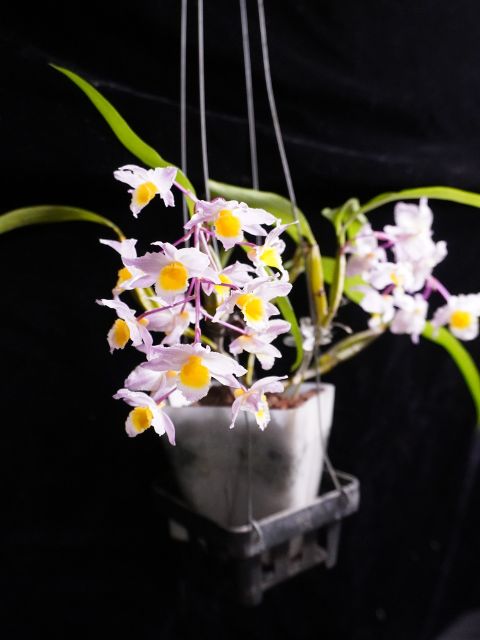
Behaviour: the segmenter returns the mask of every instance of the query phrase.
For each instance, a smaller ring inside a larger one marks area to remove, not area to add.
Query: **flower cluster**
[[[442,283],[432,275],[433,269],[448,255],[445,241],[433,242],[431,228],[433,216],[426,199],[421,198],[419,205],[398,203],[394,211],[395,225],[386,225],[382,232],[373,231],[368,223],[363,226],[353,240],[347,243],[344,250],[349,254],[347,265],[347,275],[361,277],[365,284],[358,287],[364,295],[359,305],[370,314],[369,325],[371,329],[389,327],[394,334],[409,334],[414,342],[418,342],[419,337],[426,325],[430,299],[433,293],[438,293],[443,299],[444,304],[435,310],[431,323],[437,328],[447,324],[453,335],[462,340],[471,340],[478,335],[478,319],[480,315],[480,294],[451,295]]]
[[[135,218],[158,194],[167,207],[174,206],[173,189],[177,188],[194,203],[193,215],[184,226],[184,235],[173,244],[160,241],[151,242],[155,250],[137,256],[135,238],[118,241],[100,240],[119,253],[123,264],[111,298],[97,302],[116,311],[117,318],[108,333],[109,350],[123,349],[129,342],[144,355],[144,360],[130,374],[114,397],[133,407],[126,421],[126,430],[129,436],[135,436],[151,427],[160,435],[166,434],[171,443],[175,444],[175,428],[164,406],[173,393],[185,404],[195,403],[207,395],[213,380],[234,389],[231,428],[241,410],[253,413],[260,428],[268,426],[269,414],[266,393],[283,391],[282,377],[270,376],[251,383],[251,371],[256,356],[264,370],[270,369],[281,353],[272,343],[279,335],[290,331],[290,322],[272,318],[280,313],[274,299],[288,295],[291,289],[281,255],[286,246],[280,237],[286,226],[265,210],[248,207],[245,203],[217,198],[211,201],[200,200],[176,181],[177,170],[173,167],[147,169],[128,164],[113,173],[116,179],[130,185],[131,201],[130,208]],[[225,267],[221,264],[218,242],[227,250],[239,245],[245,249],[246,262],[237,261]],[[144,309],[140,314],[120,298],[123,292],[141,291]],[[204,334],[205,322],[221,328],[221,339],[215,343]],[[249,370],[240,364],[237,357],[244,352],[249,354]],[[246,236],[265,237],[262,244],[247,240]],[[153,336],[158,333],[162,336],[159,341]],[[265,226],[273,228],[267,233]]]

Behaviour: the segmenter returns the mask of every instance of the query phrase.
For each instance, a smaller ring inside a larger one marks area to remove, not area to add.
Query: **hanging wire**
[[[186,76],[187,62],[186,58],[187,48],[187,0],[182,0],[181,9],[181,16],[180,75],[180,126],[181,148],[181,168],[183,173],[187,175],[187,134],[186,111]],[[184,226],[188,220],[188,211],[186,199],[182,197],[182,212]],[[191,241],[187,240],[185,245],[188,247]]]
[[[298,215],[296,211],[296,198],[288,162],[283,141],[276,105],[271,76],[265,16],[264,5],[263,0],[257,0],[258,9],[264,72],[267,93],[277,144],[279,150],[281,161],[290,201],[292,206],[292,212],[296,220],[298,220]]]
[[[249,34],[248,27],[248,18],[246,4],[246,0],[240,0],[240,8],[242,32],[242,40],[244,63],[245,78],[247,101],[248,120],[251,168],[252,186],[254,190],[259,190],[259,181],[255,121],[252,79],[251,62]]]
[[[240,0],[240,10],[242,34],[242,42],[247,105],[251,169],[252,185],[254,189],[258,190],[259,183],[256,136],[251,64],[250,45],[248,27],[248,18],[246,4],[246,0]],[[248,412],[245,412],[245,422],[247,433],[247,513],[248,521],[254,528],[253,509],[252,472],[252,437],[250,420],[248,418]]]
[[[203,0],[197,0],[198,37],[198,56],[199,78],[199,92],[200,114],[201,142],[202,162],[204,181],[205,200],[210,200],[211,196],[210,192],[209,183],[208,151],[207,146],[206,121],[205,98],[205,76],[204,53],[204,23]],[[213,236],[212,241],[216,256],[219,254],[219,246],[216,236]]]
[[[199,91],[200,113],[201,140],[202,162],[204,181],[204,190],[206,200],[210,200],[210,191],[208,183],[209,176],[207,144],[206,125],[205,100],[205,81],[204,58],[204,28],[203,5],[203,0],[197,0],[198,20],[198,54],[199,76]]]
[[[292,210],[293,217],[297,223],[299,235],[303,250],[302,252],[304,264],[306,271],[306,254],[308,247],[305,239],[301,234],[299,226],[299,219],[292,179],[284,144],[276,105],[271,75],[264,5],[263,0],[257,0],[261,41],[262,55],[266,88],[275,135]],[[328,455],[321,422],[320,425],[320,435],[326,466],[336,490],[343,491],[335,470]],[[317,391],[320,392],[321,383],[318,363],[320,354],[317,339],[314,344],[315,376]],[[307,286],[309,311],[316,326],[317,324],[317,315],[312,293]],[[317,396],[319,419],[322,415],[320,393]]]

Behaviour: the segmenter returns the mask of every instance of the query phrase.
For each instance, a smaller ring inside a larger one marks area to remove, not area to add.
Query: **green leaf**
[[[212,197],[223,197],[228,200],[235,200],[244,202],[251,207],[264,209],[280,219],[284,225],[295,221],[290,200],[274,193],[260,191],[228,184],[212,180],[208,180]],[[306,240],[312,244],[316,243],[313,233],[305,216],[297,206],[296,210],[299,220],[300,233]],[[289,235],[298,243],[300,239],[296,225],[286,228]]]
[[[100,224],[111,228],[121,240],[125,237],[117,225],[108,219],[95,213],[82,209],[73,207],[52,205],[43,205],[22,208],[10,211],[0,216],[0,234],[8,232],[18,228],[31,225],[75,221],[85,221]]]
[[[359,286],[366,284],[360,276],[348,276],[345,278],[344,291],[345,295],[351,300],[357,304],[360,302],[364,295],[362,292],[355,289]],[[327,284],[331,284],[334,276],[335,266],[336,261],[335,258],[323,256],[322,260],[324,279]]]
[[[292,372],[299,367],[303,359],[303,339],[294,310],[288,297],[278,297],[273,302],[280,310],[285,320],[291,323],[291,332],[294,339],[297,352],[296,359],[291,368]]]
[[[409,199],[418,199],[422,197],[453,202],[480,208],[480,194],[449,187],[439,186],[432,186],[428,187],[422,187],[381,194],[377,196],[360,207],[360,212],[364,214],[391,202]]]
[[[346,229],[350,223],[351,223],[356,219],[359,214],[360,206],[358,199],[352,198],[345,202],[342,206],[335,209],[325,208],[322,211],[322,215],[328,219],[334,226],[337,237],[341,235],[342,229]]]
[[[422,335],[422,336],[441,346],[446,349],[457,365],[464,379],[471,394],[476,409],[477,421],[477,425],[480,425],[480,376],[479,371],[470,355],[460,342],[445,328],[441,328],[437,331],[428,321]]]
[[[130,127],[124,119],[108,100],[96,89],[92,85],[75,73],[65,68],[52,64],[51,66],[66,76],[80,88],[90,100],[104,118],[122,145],[147,166],[154,168],[159,167],[172,166],[172,164],[163,159],[159,153],[140,138]],[[186,176],[178,169],[176,180],[180,185],[194,193],[196,193],[192,185]],[[191,199],[187,198],[187,203],[191,212],[194,205]]]

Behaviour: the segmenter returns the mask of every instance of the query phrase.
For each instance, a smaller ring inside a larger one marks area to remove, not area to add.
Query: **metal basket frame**
[[[306,506],[299,509],[279,512],[241,526],[225,527],[194,511],[177,496],[167,491],[157,483],[152,489],[156,507],[169,518],[170,532],[177,532],[173,537],[189,542],[198,553],[203,555],[211,561],[229,568],[227,573],[230,593],[234,600],[246,605],[255,605],[260,603],[266,590],[306,570],[322,563],[329,569],[336,563],[342,520],[359,509],[360,487],[358,479],[346,473],[337,471],[336,475],[341,488],[329,488]],[[319,541],[322,533],[325,541]]]

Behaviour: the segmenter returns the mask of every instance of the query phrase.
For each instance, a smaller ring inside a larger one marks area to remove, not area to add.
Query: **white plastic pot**
[[[263,433],[256,425],[253,415],[241,412],[234,429],[228,429],[231,419],[231,408],[218,406],[170,407],[166,409],[174,422],[176,429],[176,447],[168,446],[168,453],[179,486],[185,500],[195,510],[224,526],[238,526],[248,522],[248,430],[245,415],[250,422],[251,453],[250,480],[253,518],[259,519],[276,512],[300,508],[312,501],[317,494],[324,464],[324,452],[332,423],[334,403],[334,385],[322,384],[319,392],[296,408],[271,410],[271,421]],[[311,384],[303,384],[301,391],[316,388]]]

